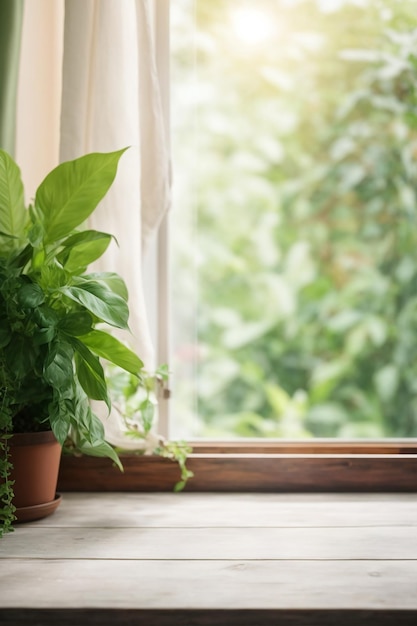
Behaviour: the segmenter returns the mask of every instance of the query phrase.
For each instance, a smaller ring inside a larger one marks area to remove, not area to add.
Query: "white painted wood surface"
[[[16,531],[0,540],[0,607],[33,608],[93,607],[97,608],[186,609],[258,608],[273,609],[417,609],[417,494],[114,494],[64,494],[63,502],[55,514],[43,520],[17,526]]]

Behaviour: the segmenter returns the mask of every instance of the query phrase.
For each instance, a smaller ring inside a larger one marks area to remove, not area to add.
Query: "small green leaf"
[[[88,442],[93,445],[99,443],[103,441],[105,436],[104,427],[100,419],[92,412],[91,407],[87,404],[86,409],[83,417],[82,426],[81,432],[83,437],[85,437]]]
[[[153,424],[154,415],[155,411],[155,407],[153,403],[147,398],[140,403],[139,409],[141,414],[142,422],[145,433],[149,432]]]
[[[44,229],[42,223],[36,220],[32,225],[28,232],[28,239],[31,245],[35,248],[41,247],[44,236]]]
[[[66,387],[72,379],[74,374],[73,365],[73,351],[72,346],[61,341],[57,342],[51,346],[47,360],[44,367],[44,378],[49,384],[59,390],[62,387]]]
[[[71,413],[66,402],[61,402],[57,405],[54,401],[50,406],[49,413],[49,421],[53,432],[58,442],[63,446],[68,435],[71,423]]]
[[[169,367],[167,364],[163,364],[156,369],[155,373],[155,377],[163,380],[166,381],[169,379]]]
[[[54,326],[42,328],[34,334],[33,339],[34,345],[38,346],[48,344],[46,343],[51,343],[54,339],[56,335],[56,330]]]
[[[45,328],[54,327],[57,325],[59,319],[56,311],[44,304],[37,307],[34,313],[34,317],[38,325]]]
[[[35,283],[30,283],[25,285],[20,288],[17,294],[18,302],[23,308],[27,308],[32,309],[37,307],[44,303],[45,299],[45,296],[40,286]]]

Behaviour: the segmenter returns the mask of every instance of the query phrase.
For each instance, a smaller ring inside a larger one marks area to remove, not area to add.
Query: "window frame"
[[[240,440],[233,441],[191,441],[192,452],[186,465],[195,475],[186,485],[186,491],[195,492],[221,491],[291,492],[370,492],[384,491],[417,492],[417,439],[380,440],[376,441],[310,440],[293,441],[259,440]],[[66,456],[62,457],[58,488],[62,491],[172,491],[180,476],[177,464],[165,458],[123,452],[121,458],[125,469],[122,474],[108,458]],[[159,288],[154,309],[157,319],[155,341],[158,363],[169,363],[169,344],[170,324],[168,248],[169,240],[169,216],[162,221],[158,235],[154,260]],[[160,80],[166,128],[169,129],[169,0],[162,0],[155,5],[155,30],[158,74]],[[165,437],[169,436],[169,380],[159,392],[159,432]]]

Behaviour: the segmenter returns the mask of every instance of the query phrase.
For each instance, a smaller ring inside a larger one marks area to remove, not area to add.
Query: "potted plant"
[[[48,441],[45,447],[54,448],[55,468],[54,484],[46,502],[28,504],[40,516],[38,509],[44,507],[46,515],[53,506],[61,447],[69,441],[72,448],[84,454],[109,457],[121,468],[121,464],[115,449],[105,441],[103,425],[91,408],[90,399],[104,402],[110,411],[110,401],[102,360],[112,363],[136,377],[143,375],[143,362],[110,332],[112,328],[128,329],[127,291],[123,281],[115,272],[88,273],[87,267],[104,253],[112,238],[110,234],[84,228],[83,224],[109,189],[115,177],[119,160],[125,150],[109,153],[93,153],[60,165],[50,172],[38,188],[32,205],[25,207],[23,186],[18,166],[6,152],[0,150],[0,533],[9,530],[14,519],[15,505],[25,510],[26,505],[13,497],[19,487],[14,464],[29,457],[28,441],[35,437]],[[29,470],[29,475],[37,473],[45,458],[45,451],[35,454],[35,469]],[[15,446],[20,435],[23,439],[22,446]],[[47,475],[52,472],[48,466],[42,472]],[[36,474],[35,486],[41,481]]]

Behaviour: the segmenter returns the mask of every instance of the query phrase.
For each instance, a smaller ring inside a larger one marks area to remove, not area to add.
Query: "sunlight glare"
[[[274,31],[273,23],[267,13],[259,9],[246,7],[248,8],[240,8],[234,11],[231,16],[232,26],[235,36],[243,43],[249,45],[256,45],[270,39]]]

